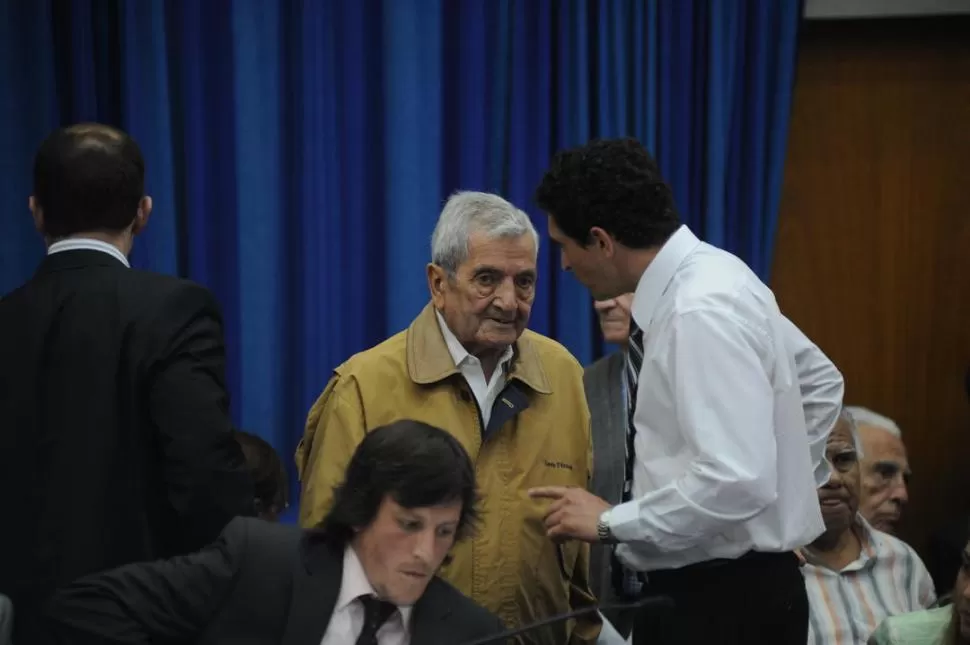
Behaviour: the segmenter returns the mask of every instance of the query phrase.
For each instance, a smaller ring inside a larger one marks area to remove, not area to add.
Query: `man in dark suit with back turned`
[[[307,530],[254,519],[233,520],[214,544],[196,554],[153,563],[134,564],[77,581],[56,594],[49,608],[50,641],[67,645],[146,645],[150,643],[221,645],[455,645],[500,634],[504,628],[496,617],[434,575],[455,543],[472,532],[477,517],[475,469],[463,446],[446,431],[411,419],[372,429],[358,446],[335,493],[332,508],[319,527]]]
[[[239,447],[233,439],[224,380],[225,349],[218,303],[206,289],[181,279],[129,269],[127,257],[134,237],[145,228],[153,203],[144,194],[144,164],[138,145],[123,132],[103,125],[84,124],[57,130],[44,141],[35,157],[31,212],[48,248],[47,256],[29,282],[0,300],[0,489],[10,493],[3,512],[9,520],[0,531],[0,592],[12,598],[15,612],[14,643],[29,644],[38,608],[56,587],[84,575],[123,564],[188,552],[211,542],[234,515],[253,514],[253,488]]]

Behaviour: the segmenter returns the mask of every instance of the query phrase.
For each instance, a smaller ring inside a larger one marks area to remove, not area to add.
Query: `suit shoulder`
[[[138,293],[147,295],[154,299],[180,295],[215,300],[210,290],[198,283],[188,279],[174,276],[135,269],[131,269],[123,273],[122,284]]]
[[[494,633],[503,628],[503,623],[498,617],[462,593],[448,582],[436,576],[428,590],[433,590],[439,601],[447,602],[451,605],[453,614],[465,627],[467,631],[474,633],[476,637],[483,637]]]
[[[300,527],[272,522],[253,517],[244,517],[240,516],[232,519],[224,528],[220,538],[233,549],[242,549],[258,558],[268,562],[281,559],[288,562],[297,556],[299,545],[305,533]]]
[[[584,377],[587,379],[597,377],[604,373],[608,373],[613,363],[613,358],[616,354],[614,353],[601,357],[589,365],[584,368]]]

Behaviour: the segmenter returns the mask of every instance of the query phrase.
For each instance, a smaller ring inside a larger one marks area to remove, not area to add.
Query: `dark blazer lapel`
[[[439,579],[433,578],[425,592],[414,607],[411,617],[411,645],[441,645],[454,643],[454,627],[450,625],[448,619],[452,613],[452,607],[451,598],[447,588]]]
[[[317,535],[309,533],[301,545],[303,556],[295,566],[291,596],[287,618],[280,645],[319,645],[332,616],[342,580],[343,553],[324,541]]]

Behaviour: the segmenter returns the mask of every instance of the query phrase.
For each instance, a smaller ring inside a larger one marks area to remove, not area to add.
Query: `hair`
[[[498,195],[480,192],[460,191],[453,194],[447,201],[439,217],[431,238],[431,254],[433,263],[442,267],[450,275],[454,275],[458,268],[468,257],[468,240],[474,232],[482,232],[489,238],[517,238],[527,234],[531,235],[538,254],[539,236],[528,215]]]
[[[648,248],[661,245],[681,226],[670,187],[663,179],[655,161],[638,140],[631,138],[595,139],[583,146],[562,150],[555,155],[536,192],[535,199],[540,208],[549,214],[563,233],[585,247],[591,242],[590,229],[595,226],[604,229],[618,242],[630,248]]]
[[[347,544],[359,529],[368,526],[373,522],[384,499],[388,497],[403,507],[411,509],[432,507],[461,501],[462,507],[455,539],[464,539],[472,533],[479,519],[475,472],[471,459],[457,439],[442,429],[415,420],[401,420],[377,428],[367,434],[354,453],[347,467],[344,482],[335,488],[333,506],[319,526],[324,537],[334,544]]]
[[[144,195],[144,163],[141,151],[135,141],[122,131],[106,125],[90,123],[70,126],[56,130],[43,141],[35,155],[33,173],[33,196],[43,212],[43,233],[55,239],[82,232],[119,232],[130,226],[137,214],[139,203]]]
[[[858,406],[849,406],[848,408],[853,416],[859,424],[874,426],[885,430],[897,438],[901,438],[901,430],[897,424],[891,419],[864,407]]]
[[[287,474],[281,459],[278,454],[270,444],[262,438],[246,432],[237,430],[233,434],[241,448],[253,480],[256,501],[264,510],[275,506],[281,511],[288,503],[288,491]]]

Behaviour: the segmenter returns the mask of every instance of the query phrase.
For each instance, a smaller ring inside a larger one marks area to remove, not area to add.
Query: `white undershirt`
[[[455,364],[473,392],[481,414],[484,431],[488,426],[494,402],[505,387],[507,380],[505,371],[514,354],[511,346],[507,347],[501,356],[491,376],[491,380],[486,381],[483,368],[479,359],[468,352],[449,328],[442,315],[436,309],[436,316],[444,339]]]

